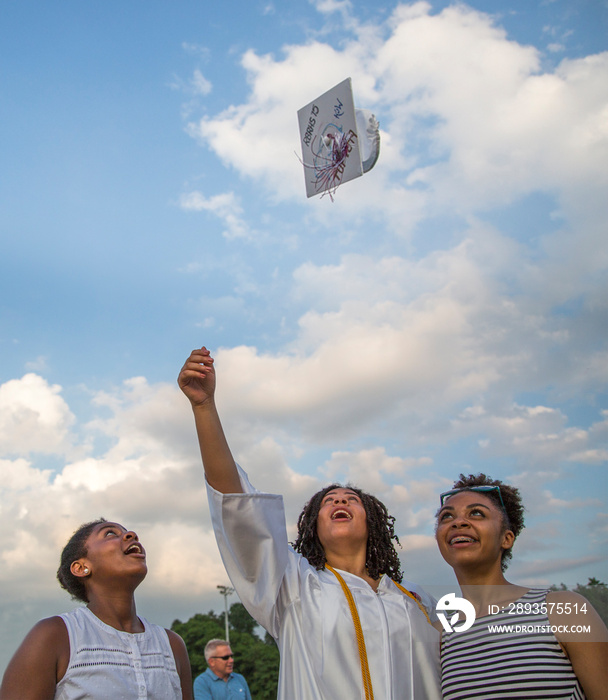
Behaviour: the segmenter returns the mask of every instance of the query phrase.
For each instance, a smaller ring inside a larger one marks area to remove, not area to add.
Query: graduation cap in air
[[[351,79],[347,78],[299,110],[298,117],[307,197],[328,194],[332,201],[337,188],[342,184],[360,176],[373,168],[379,156],[380,143],[379,126],[375,117],[369,110],[355,109],[353,99]]]

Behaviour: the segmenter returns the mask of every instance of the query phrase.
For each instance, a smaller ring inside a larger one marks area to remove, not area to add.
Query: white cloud
[[[323,472],[328,482],[352,483],[374,494],[380,494],[384,490],[390,491],[385,481],[386,476],[392,479],[403,479],[408,468],[414,467],[429,466],[433,461],[429,458],[405,458],[387,455],[384,447],[377,447],[353,453],[342,451],[332,453],[331,457],[325,464]]]
[[[182,48],[184,52],[190,55],[197,56],[208,59],[210,55],[210,49],[203,45],[195,43],[189,42],[182,42]]]
[[[253,235],[243,216],[243,210],[234,192],[227,192],[206,198],[203,194],[196,190],[187,194],[183,194],[180,199],[180,205],[184,210],[199,211],[207,211],[213,214],[223,222],[226,228],[222,235],[229,239],[249,238]]]
[[[455,436],[472,435],[483,435],[482,451],[489,456],[510,456],[519,458],[538,468],[551,467],[556,470],[566,462],[589,464],[600,464],[606,461],[608,454],[605,448],[606,420],[599,422],[586,429],[567,425],[568,419],[559,409],[543,406],[523,406],[514,404],[503,408],[494,407],[491,412],[482,406],[469,406],[458,416],[451,421]]]
[[[0,459],[0,493],[3,491],[14,493],[18,493],[26,490],[39,488],[47,486],[51,472],[50,470],[39,470],[31,467],[31,463],[23,459],[18,459],[14,461]]]
[[[25,363],[25,368],[30,372],[38,372],[38,373],[46,371],[48,368],[47,359],[45,356],[39,355],[35,360],[29,361]]]
[[[303,199],[301,167],[293,153],[299,149],[295,113],[305,102],[348,76],[352,77],[357,106],[372,108],[382,127],[382,152],[375,170],[341,189],[332,208],[310,202],[311,215],[326,220],[330,213],[347,222],[365,216],[384,217],[394,234],[409,233],[422,217],[441,211],[466,215],[514,201],[532,191],[554,192],[571,216],[582,216],[587,207],[576,205],[580,198],[596,194],[596,204],[605,214],[605,198],[597,195],[606,189],[608,82],[608,53],[562,62],[553,73],[541,72],[539,50],[508,39],[504,30],[494,24],[491,17],[462,5],[451,6],[434,15],[428,2],[398,6],[386,24],[363,26],[343,20],[354,36],[337,47],[318,41],[284,47],[280,59],[248,50],[241,59],[251,88],[247,101],[189,125],[189,132],[216,153],[223,163],[265,185],[272,199]],[[348,3],[317,3],[318,10],[328,12],[348,8]]]
[[[344,12],[352,9],[352,4],[347,0],[311,0],[311,1],[319,12],[329,14],[335,12]]]
[[[209,94],[212,89],[212,85],[210,81],[206,79],[200,70],[196,69],[191,80],[192,87],[195,94],[203,95],[204,96]]]
[[[42,377],[29,372],[21,378],[8,381],[0,386],[0,448],[4,453],[26,455],[34,452],[47,453],[62,453],[70,448],[70,428],[74,421],[74,417],[60,394],[62,388],[58,385],[49,385]]]
[[[55,474],[24,460],[0,460],[0,523],[12,531],[17,528],[18,536],[6,539],[0,549],[0,558],[3,562],[3,599],[7,602],[21,593],[22,587],[39,593],[55,586],[53,579],[60,550],[78,524],[103,516],[117,520],[140,531],[143,540],[150,540],[158,570],[155,579],[159,588],[170,587],[176,575],[174,564],[182,565],[191,552],[200,550],[199,565],[215,567],[219,578],[221,566],[210,529],[202,471],[193,437],[190,411],[173,386],[161,385],[151,387],[140,377],[128,381],[110,397],[106,394],[94,403],[106,412],[111,411],[110,417],[91,421],[84,431],[84,440],[88,440],[90,433],[102,432],[109,440],[109,446],[97,455],[66,464]],[[197,590],[209,589],[208,579],[200,575]],[[186,536],[194,542],[187,547],[179,547],[180,538]],[[45,386],[44,381],[37,377],[39,386]]]

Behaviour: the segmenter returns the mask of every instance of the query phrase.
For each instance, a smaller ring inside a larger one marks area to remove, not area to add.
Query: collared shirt
[[[239,472],[244,494],[222,494],[207,485],[212,520],[220,552],[231,582],[248,611],[277,641],[281,658],[278,700],[335,700],[339,698],[358,699],[364,697],[361,673],[361,665],[352,618],[346,598],[336,577],[327,570],[318,571],[288,545],[282,496],[257,492],[249,482],[244,471]],[[363,579],[344,571],[339,571],[354,597],[364,635],[374,696],[383,700],[441,700],[438,663],[439,634],[429,623],[415,601],[403,594],[387,576],[382,577],[376,591]],[[414,584],[403,582],[404,587],[419,594],[428,611],[434,610],[430,597]]]
[[[237,673],[231,673],[226,682],[218,676],[208,667],[205,672],[197,677],[194,682],[194,700],[251,700],[251,695],[245,679],[243,676]]]

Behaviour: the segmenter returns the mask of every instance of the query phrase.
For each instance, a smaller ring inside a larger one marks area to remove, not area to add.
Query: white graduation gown
[[[318,571],[288,545],[282,496],[257,492],[250,484],[245,473],[239,470],[244,494],[221,494],[207,484],[209,501],[216,538],[227,573],[241,600],[254,619],[272,635],[278,644],[281,660],[278,700],[356,700],[364,697],[360,661],[352,618],[346,598],[334,574],[326,570]],[[376,592],[362,578],[340,571],[355,600],[364,636],[374,696],[375,700],[441,700],[438,657],[439,634],[429,623],[415,601],[403,594],[387,576],[383,576]],[[414,585],[402,582],[410,590],[414,589],[430,603],[430,598]]]

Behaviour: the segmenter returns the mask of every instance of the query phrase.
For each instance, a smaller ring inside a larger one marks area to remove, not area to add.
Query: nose
[[[335,504],[342,503],[347,503],[347,499],[346,496],[341,496],[343,497],[337,496],[334,498],[334,502]]]
[[[462,515],[456,515],[451,523],[451,527],[454,528],[470,527],[470,524],[466,518]]]
[[[127,541],[131,540],[132,539],[136,541],[139,541],[138,535],[133,531],[128,531],[124,534],[123,538]]]

